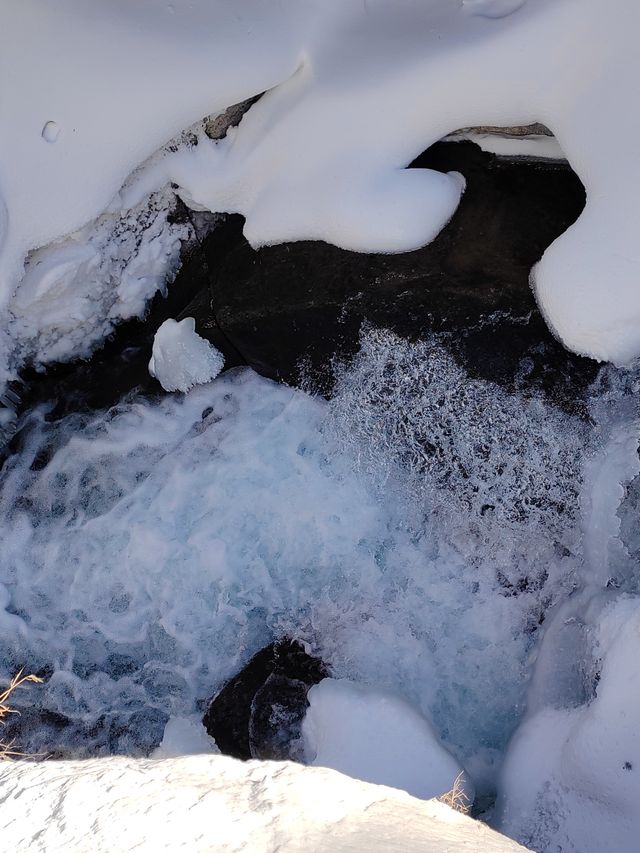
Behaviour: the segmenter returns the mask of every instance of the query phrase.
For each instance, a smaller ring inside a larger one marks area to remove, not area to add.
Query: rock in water
[[[324,662],[307,653],[301,643],[286,638],[273,643],[256,654],[238,675],[231,679],[212,700],[203,719],[208,734],[213,737],[222,753],[238,758],[301,759],[300,733],[302,721],[308,708],[307,691],[329,674]]]
[[[224,335],[250,366],[268,377],[298,385],[303,379],[315,390],[330,395],[334,381],[333,360],[349,358],[358,350],[362,324],[387,329],[412,342],[436,333],[472,377],[494,381],[511,390],[542,390],[552,401],[571,408],[598,371],[596,363],[570,353],[550,333],[538,309],[529,284],[530,271],[548,246],[576,220],[585,204],[584,188],[566,161],[526,160],[487,153],[471,142],[440,142],[417,159],[412,166],[462,172],[468,185],[453,219],[432,243],[417,251],[395,254],[366,254],[350,252],[319,241],[303,241],[252,249],[242,235],[243,219],[232,215],[202,244],[212,278],[209,299],[187,306],[181,316],[195,315],[201,335]]]

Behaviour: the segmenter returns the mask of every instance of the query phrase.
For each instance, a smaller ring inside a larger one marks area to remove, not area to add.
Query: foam
[[[5,611],[21,622],[1,638],[6,670],[22,665],[53,673],[36,701],[52,714],[65,714],[72,723],[53,732],[26,699],[20,730],[28,746],[70,753],[147,752],[159,744],[168,718],[201,713],[208,698],[258,650],[279,635],[300,637],[332,667],[332,675],[396,693],[430,719],[443,742],[469,770],[480,788],[491,786],[501,752],[522,714],[530,662],[540,625],[593,574],[584,562],[581,526],[582,460],[600,447],[598,431],[538,400],[523,401],[486,382],[471,382],[436,344],[406,344],[374,331],[363,342],[363,354],[340,379],[336,400],[330,404],[237,370],[184,395],[149,403],[135,398],[103,414],[74,416],[49,424],[42,409],[32,414],[22,434],[20,453],[9,458],[2,475],[0,501],[4,545],[0,561],[9,599]],[[465,457],[469,436],[490,452]],[[522,482],[528,494],[551,496],[544,502],[523,503]],[[421,455],[417,448],[429,440],[436,450]],[[385,376],[386,403],[376,379]]]

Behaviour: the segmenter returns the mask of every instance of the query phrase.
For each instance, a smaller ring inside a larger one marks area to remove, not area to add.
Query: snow
[[[26,360],[40,369],[51,362],[88,357],[102,343],[119,322],[143,315],[150,299],[158,293],[166,293],[166,285],[179,269],[181,245],[194,237],[190,224],[170,220],[176,201],[174,193],[166,189],[146,197],[133,210],[102,215],[65,239],[29,254],[20,286],[8,305],[8,321],[5,328],[0,330],[0,382],[15,374]]]
[[[4,800],[0,816],[0,832],[6,849],[54,852],[86,851],[88,838],[95,853],[124,853],[133,849],[153,853],[176,850],[263,853],[308,853],[364,851],[372,853],[434,853],[482,850],[486,853],[517,853],[525,848],[439,802],[417,800],[399,791],[354,781],[333,771],[284,763],[239,762],[228,757],[203,755],[177,759],[157,760],[107,759],[77,762],[14,763],[0,765],[0,792]]]
[[[544,135],[521,135],[513,136],[469,130],[455,133],[448,137],[446,141],[462,141],[467,140],[475,143],[484,151],[505,157],[514,158],[552,160],[561,160],[565,159],[565,154],[555,138]]]
[[[640,640],[640,611],[637,598],[622,598],[604,607],[592,630],[594,670],[598,675],[591,699],[578,707],[561,708],[548,706],[531,715],[519,728],[508,751],[502,775],[498,825],[505,832],[538,850],[578,850],[582,853],[598,853],[606,849],[632,852],[637,849],[639,828],[638,804],[640,797],[640,733],[637,726],[640,713],[640,668],[637,651]]]
[[[151,757],[158,759],[213,753],[220,754],[215,742],[207,733],[200,718],[196,714],[189,717],[172,716],[166,723],[162,740],[157,748],[151,753]]]
[[[216,348],[195,332],[195,318],[187,317],[178,322],[172,319],[166,320],[158,329],[154,337],[151,359],[149,363],[149,373],[158,380],[166,391],[180,391],[185,392],[195,385],[204,384],[212,380],[223,370],[224,358]]]
[[[311,758],[429,795],[463,765],[481,797],[489,798],[499,779],[498,826],[538,850],[635,851],[638,837],[638,592],[640,588],[638,374],[606,371],[583,420],[534,397],[525,400],[467,376],[435,340],[411,343],[371,331],[329,404],[239,370],[181,395],[152,402],[132,398],[110,411],[52,421],[42,406],[27,417],[19,448],[0,473],[0,655],[6,675],[22,666],[51,673],[45,685],[18,697],[21,746],[65,755],[211,752],[197,719],[207,699],[273,637],[298,637],[329,664],[335,679],[312,689],[305,732]],[[532,272],[532,286],[551,329],[574,351],[623,365],[640,355],[638,101],[640,6],[628,0],[366,0],[233,0],[94,0],[21,0],[0,11],[0,383],[23,366],[90,355],[121,320],[140,315],[175,272],[192,227],[171,217],[178,196],[193,209],[242,213],[252,245],[315,238],[360,251],[408,251],[432,240],[453,214],[465,187],[460,175],[404,169],[424,148],[461,128],[545,123],[587,189],[587,206],[577,222],[548,249]],[[146,842],[154,851],[194,833],[193,843],[250,849],[312,849],[326,843],[327,824],[370,849],[396,849],[432,843],[434,850],[467,838],[472,848],[492,849],[487,830],[445,809],[315,768],[238,764],[214,755],[149,763],[114,758],[102,762],[2,766],[4,839],[10,848],[73,849],[92,831],[104,850]],[[219,372],[222,360],[185,320],[158,329],[152,363],[163,386],[185,391]],[[263,92],[237,127],[218,140],[206,136],[204,119]],[[11,430],[15,414],[2,409],[0,427]],[[416,755],[430,771],[416,781]]]
[[[427,799],[449,792],[462,772],[460,765],[442,745],[429,721],[404,700],[392,694],[361,686],[344,679],[338,680],[327,678],[311,688],[308,694],[309,707],[302,726],[305,754],[308,763],[337,770],[351,777],[404,790],[416,797]],[[473,791],[467,779],[463,786],[468,802],[473,802]]]
[[[173,181],[184,199],[197,208],[244,214],[248,239],[256,246],[285,240],[322,239],[353,250],[393,252],[415,248],[432,240],[453,214],[465,186],[459,175],[403,168],[432,143],[463,127],[544,123],[551,130],[587,189],[587,207],[577,222],[548,249],[531,274],[537,298],[552,329],[570,349],[595,358],[625,363],[640,354],[640,291],[638,287],[637,167],[634,146],[640,127],[633,82],[638,72],[634,35],[640,23],[640,7],[626,0],[604,5],[598,0],[483,0],[412,2],[405,0],[280,2],[191,0],[126,2],[25,0],[4,9],[0,40],[0,209],[0,311],[6,317],[28,252],[67,237],[107,210],[122,211]],[[165,144],[202,119],[261,92],[267,92],[223,140],[209,140],[201,130],[170,146]],[[616,129],[616,157],[611,156],[611,127]]]

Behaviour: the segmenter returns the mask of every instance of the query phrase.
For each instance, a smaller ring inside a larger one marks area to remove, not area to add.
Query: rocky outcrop
[[[392,255],[354,253],[320,242],[296,242],[253,250],[242,236],[242,218],[231,217],[202,245],[212,278],[207,300],[201,292],[182,314],[196,316],[200,332],[216,343],[222,335],[250,366],[266,376],[295,384],[304,379],[322,393],[330,394],[333,382],[332,360],[349,358],[357,350],[362,325],[382,326],[411,341],[433,334],[439,335],[472,376],[492,380],[514,390],[541,390],[560,404],[571,408],[597,370],[595,363],[567,352],[552,336],[539,312],[529,285],[530,270],[546,249],[578,216],[584,205],[584,188],[566,162],[513,160],[484,152],[470,142],[436,144],[412,165],[463,173],[468,186],[455,216],[433,243],[417,251]]]
[[[513,391],[541,391],[564,408],[581,411],[581,396],[598,371],[597,363],[568,352],[551,334],[538,309],[529,284],[530,270],[545,250],[580,215],[585,199],[583,186],[565,161],[523,160],[497,156],[465,141],[436,144],[411,165],[463,173],[468,186],[455,216],[433,243],[417,251],[392,255],[354,253],[320,242],[301,241],[253,250],[242,235],[243,219],[239,216],[214,217],[180,208],[175,215],[189,218],[198,240],[185,249],[182,267],[166,298],[155,298],[144,321],[126,322],[91,360],[51,367],[45,375],[27,372],[21,393],[25,409],[42,399],[56,399],[54,416],[78,409],[111,406],[134,389],[153,396],[159,389],[146,372],[154,333],[166,318],[196,317],[196,330],[224,354],[226,368],[247,364],[268,377],[332,394],[335,360],[349,359],[358,349],[362,325],[382,326],[411,341],[437,334],[471,376],[498,382]]]
[[[253,656],[241,672],[229,681],[211,701],[203,720],[206,730],[223,753],[241,759],[257,758],[268,759],[302,759],[300,729],[308,706],[307,695],[310,688],[328,675],[328,670],[323,662],[307,653],[299,642],[284,638],[271,644]]]

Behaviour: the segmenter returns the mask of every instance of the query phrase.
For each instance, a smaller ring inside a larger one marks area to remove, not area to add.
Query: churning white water
[[[363,338],[360,355],[341,372],[335,398],[329,403],[239,369],[189,393],[154,402],[134,398],[109,411],[50,422],[44,407],[27,416],[20,450],[7,461],[0,479],[1,568],[0,657],[6,674],[21,666],[48,674],[46,684],[22,695],[21,745],[58,754],[146,753],[160,742],[168,716],[199,713],[215,690],[273,637],[285,634],[303,639],[330,665],[333,675],[393,690],[428,714],[442,738],[480,783],[490,783],[506,743],[521,718],[539,639],[565,602],[594,588],[637,593],[639,541],[637,531],[638,480],[628,485],[638,471],[637,376],[606,371],[593,393],[590,419],[567,414],[543,399],[510,394],[489,382],[470,379],[437,342],[411,344],[374,329]],[[578,663],[563,681],[566,702],[576,704],[588,688],[589,666]]]

